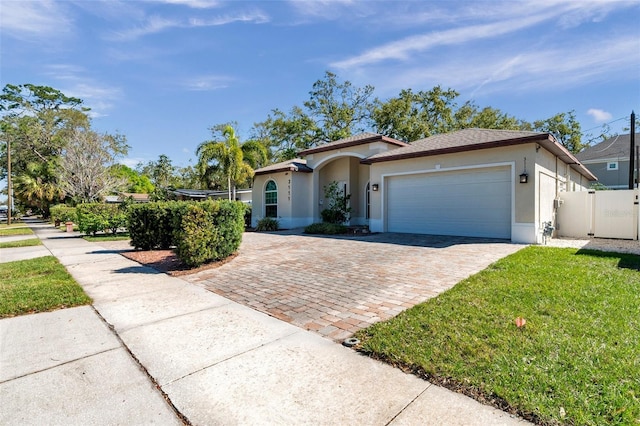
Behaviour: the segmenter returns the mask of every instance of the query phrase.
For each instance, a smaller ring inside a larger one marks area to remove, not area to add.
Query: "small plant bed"
[[[501,260],[437,297],[404,312],[389,321],[376,324],[355,334],[360,340],[359,350],[373,357],[387,361],[429,380],[540,424],[638,424],[640,420],[640,319],[637,312],[640,301],[640,255],[531,246]]]
[[[54,256],[49,256],[34,259],[11,262],[0,264],[0,318],[48,311],[82,305],[90,304],[92,301],[58,261]]]
[[[324,223],[315,223],[307,226],[304,230],[304,234],[313,234],[336,235],[354,235],[359,236],[370,235],[372,234],[367,226],[348,226],[340,224],[336,224],[323,222]]]
[[[41,239],[36,238],[31,238],[29,239],[6,242],[0,242],[0,249],[5,248],[13,248],[26,247],[42,245]]]
[[[195,273],[210,269],[216,268],[230,261],[238,255],[235,253],[223,260],[206,263],[197,267],[191,268],[180,261],[173,250],[168,249],[166,250],[154,250],[142,251],[138,250],[124,251],[121,254],[126,257],[141,264],[172,276],[181,276]]]
[[[22,225],[15,227],[13,226],[0,228],[0,236],[5,236],[26,235],[32,235],[34,234],[32,230],[30,228],[23,225]]]
[[[315,223],[307,226],[304,230],[304,234],[315,234],[332,235],[345,234],[348,232],[348,228],[344,225],[331,223],[322,222],[324,223]]]

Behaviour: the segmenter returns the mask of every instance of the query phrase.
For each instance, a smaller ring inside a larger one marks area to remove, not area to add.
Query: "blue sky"
[[[311,86],[328,70],[357,86],[374,85],[376,96],[382,99],[397,95],[401,89],[428,90],[437,85],[457,90],[461,95],[458,101],[474,100],[479,106],[491,106],[530,122],[574,109],[584,131],[612,121],[614,131],[627,124],[631,109],[640,110],[640,2],[634,1],[350,1],[220,1],[198,0],[118,1],[71,0],[61,1],[0,0],[1,83],[47,85],[83,99],[92,110],[94,129],[125,134],[131,147],[126,164],[156,160],[161,153],[169,156],[175,165],[194,164],[196,146],[210,137],[209,126],[236,120],[240,137],[246,139],[253,124],[264,120],[274,107],[286,111],[308,99]]]

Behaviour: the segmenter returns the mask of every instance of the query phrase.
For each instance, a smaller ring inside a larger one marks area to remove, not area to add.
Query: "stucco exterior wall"
[[[266,175],[260,175],[255,177],[254,181],[252,201],[252,226],[255,227],[258,221],[265,216],[265,208],[264,204],[265,194],[265,188],[268,181],[272,180],[276,183],[278,191],[278,219],[280,228],[287,229],[308,225],[312,203],[310,192],[311,173],[285,172],[279,172]]]
[[[370,171],[370,184],[380,184],[381,191],[371,192],[371,215],[370,226],[373,231],[382,232],[386,231],[383,208],[384,186],[384,177],[410,172],[433,172],[457,170],[481,166],[485,167],[510,165],[512,172],[513,185],[512,196],[512,241],[533,243],[541,241],[541,222],[554,219],[553,213],[554,201],[559,191],[575,187],[566,180],[575,174],[568,173],[569,167],[549,152],[541,148],[536,151],[537,144],[521,145],[410,159],[377,163],[372,163]],[[519,183],[519,175],[525,171],[525,157],[529,183],[523,184]],[[577,186],[582,188],[582,184],[578,182]]]

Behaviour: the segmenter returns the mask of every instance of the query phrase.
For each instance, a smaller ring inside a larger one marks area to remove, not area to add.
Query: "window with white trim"
[[[278,218],[277,205],[277,186],[275,181],[271,180],[266,184],[265,191],[265,217]]]
[[[618,170],[618,162],[616,161],[612,161],[614,162],[608,162],[607,165],[607,170]]]

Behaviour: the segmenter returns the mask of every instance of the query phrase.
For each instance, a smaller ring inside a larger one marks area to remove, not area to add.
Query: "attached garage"
[[[388,176],[385,180],[387,227],[387,232],[413,233],[498,238],[510,239],[512,219],[512,192],[513,188],[511,166],[485,168],[473,168],[462,170]]]

